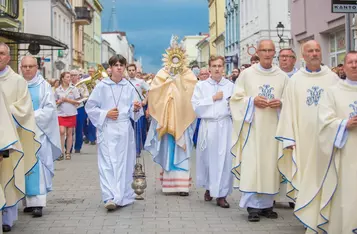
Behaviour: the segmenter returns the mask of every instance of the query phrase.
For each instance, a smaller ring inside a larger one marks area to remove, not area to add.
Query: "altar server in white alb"
[[[340,78],[326,66],[321,66],[322,56],[321,48],[318,42],[312,40],[305,43],[302,47],[302,53],[306,66],[302,68],[290,78],[283,98],[284,104],[280,116],[276,137],[282,144],[283,153],[279,156],[278,165],[278,169],[288,182],[287,187],[287,196],[296,201],[295,214],[301,220],[305,220],[304,207],[308,204],[309,198],[304,194],[308,194],[309,188],[311,184],[311,180],[314,176],[315,170],[307,170],[307,165],[316,161],[316,136],[317,126],[316,122],[318,109],[320,98],[327,88],[336,84]]]
[[[223,57],[219,56],[212,56],[209,61],[209,68],[211,73],[211,77],[204,81],[197,83],[192,98],[192,102],[193,108],[198,118],[201,118],[200,128],[199,129],[196,150],[197,160],[196,164],[197,182],[197,187],[203,187],[207,190],[204,195],[204,201],[210,201],[216,196],[217,205],[223,208],[229,208],[229,204],[225,198],[232,192],[233,178],[231,171],[232,166],[231,143],[232,124],[231,113],[229,107],[229,99],[233,93],[234,84],[222,76],[224,69],[224,65],[225,61]]]
[[[310,183],[304,187],[303,195],[306,199],[306,205],[300,210],[298,218],[307,228],[306,233],[325,233],[338,234],[357,233],[357,220],[356,216],[357,198],[357,187],[355,179],[357,178],[357,162],[356,158],[357,154],[356,148],[357,136],[357,52],[353,51],[346,54],[344,65],[344,70],[346,74],[346,80],[339,80],[337,84],[326,88],[321,98],[317,112],[316,136],[317,152],[314,156],[315,160],[309,160],[305,170],[310,172],[309,179]],[[299,204],[300,196],[300,192],[299,194],[297,206]]]
[[[231,99],[230,105],[232,113],[234,128],[232,139],[233,143],[232,153],[235,155],[233,167],[233,172],[236,178],[235,185],[242,193],[240,204],[241,208],[246,208],[249,214],[248,220],[252,222],[260,221],[260,215],[271,219],[275,219],[279,216],[273,209],[274,196],[279,193],[279,187],[281,180],[277,165],[279,153],[279,144],[275,139],[275,135],[279,118],[279,111],[282,104],[281,99],[286,85],[288,81],[288,76],[276,66],[271,64],[275,54],[275,48],[274,43],[270,40],[262,40],[258,45],[258,54],[260,62],[243,71],[235,85],[235,89]]]
[[[136,94],[135,90],[124,77],[124,72],[126,68],[126,59],[121,55],[117,55],[109,58],[109,64],[112,71],[112,76],[104,78],[96,85],[87,102],[85,108],[89,118],[97,129],[98,157],[98,161],[100,180],[100,184],[102,192],[102,197],[106,209],[113,210],[120,206],[124,206],[133,203],[135,198],[134,190],[131,187],[133,179],[134,166],[136,161],[136,154],[134,132],[129,118],[137,121],[143,114],[140,103],[135,101]]]
[[[26,178],[26,198],[24,203],[25,207],[24,212],[28,213],[32,212],[33,217],[42,217],[42,210],[46,205],[46,194],[52,190],[52,179],[54,175],[54,162],[61,154],[61,149],[57,111],[53,93],[51,87],[48,82],[46,82],[38,70],[37,59],[26,55],[21,61],[21,70],[23,76],[27,82],[32,101],[34,112],[35,110],[36,129],[36,133],[40,140],[42,146],[41,147],[37,154],[38,163],[28,174]]]

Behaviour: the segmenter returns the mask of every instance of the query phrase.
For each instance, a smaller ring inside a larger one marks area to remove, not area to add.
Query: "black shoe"
[[[94,141],[89,143],[91,144],[89,145],[96,145],[96,142]]]
[[[10,232],[11,231],[11,227],[8,225],[2,225],[3,232]]]
[[[34,207],[33,211],[32,212],[33,217],[42,217],[42,209],[44,208],[40,207]]]
[[[253,212],[249,213],[248,217],[248,221],[251,222],[258,222],[260,221],[260,217],[258,213],[259,212]]]
[[[289,202],[289,206],[291,209],[295,209],[295,203],[291,202]]]
[[[80,150],[75,150],[75,153],[80,153]]]
[[[25,208],[24,208],[23,212],[26,213],[31,213],[33,211],[34,207],[27,207]]]
[[[87,144],[89,143],[89,140],[88,139],[84,139],[84,143]]]
[[[278,218],[278,214],[275,212],[274,212],[272,207],[270,208],[262,209],[260,213],[258,214],[261,216],[263,216],[270,219],[276,219]]]
[[[189,196],[189,193],[187,192],[180,192],[179,195],[182,196]]]

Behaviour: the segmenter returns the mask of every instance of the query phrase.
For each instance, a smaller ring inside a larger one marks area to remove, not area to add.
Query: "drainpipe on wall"
[[[53,39],[53,8],[57,6],[57,1],[59,0],[55,0],[55,4],[51,4],[51,11],[50,15],[51,14],[50,18],[51,24],[51,36]],[[54,77],[54,60],[53,51],[52,49],[51,52],[51,79],[55,78]],[[51,48],[53,49],[53,47]]]
[[[270,10],[271,6],[271,1],[269,0],[267,1],[268,9],[268,24],[269,38],[271,41],[271,8]]]
[[[350,15],[351,14],[347,13],[345,15],[345,25],[346,41],[346,53],[350,52],[351,50],[351,20]]]
[[[356,22],[356,18],[357,14],[353,14],[352,29],[352,34],[353,38],[352,43],[352,50],[356,50],[356,44],[357,46],[356,39],[357,41]]]
[[[72,21],[73,17],[71,20],[70,36],[70,62],[69,60],[70,64],[70,70],[72,70],[73,66],[73,53],[74,49],[73,42],[74,41],[73,38],[74,34],[73,36],[73,29],[75,29],[75,20]]]
[[[215,41],[217,41],[218,35],[218,25],[219,27],[218,23],[218,19],[217,14],[218,13],[217,8],[217,1],[219,0],[215,0],[215,14],[216,28],[216,36]],[[217,45],[215,42],[216,47],[215,45],[216,49],[216,54],[218,54],[217,51],[218,47],[217,49]]]

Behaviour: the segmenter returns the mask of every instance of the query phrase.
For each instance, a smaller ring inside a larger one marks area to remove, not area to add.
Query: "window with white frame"
[[[337,66],[339,64],[343,64],[343,60],[345,56],[346,52],[346,48],[345,31],[338,31],[340,32],[332,33],[329,36],[330,50],[330,66],[333,67]]]

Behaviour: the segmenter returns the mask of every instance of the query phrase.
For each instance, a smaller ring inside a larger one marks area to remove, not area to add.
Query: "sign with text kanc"
[[[357,13],[357,0],[331,0],[332,6],[332,13]]]

